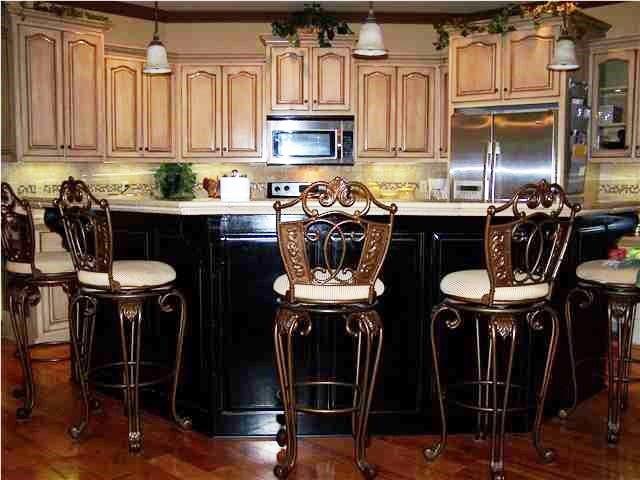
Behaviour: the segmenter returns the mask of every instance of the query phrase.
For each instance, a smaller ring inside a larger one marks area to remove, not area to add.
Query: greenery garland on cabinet
[[[448,47],[450,32],[454,31],[465,37],[474,33],[505,34],[517,29],[509,23],[512,16],[531,19],[537,27],[542,17],[547,16],[562,16],[567,18],[572,34],[579,38],[585,33],[571,19],[571,15],[578,10],[574,1],[547,1],[546,3],[533,6],[526,4],[509,4],[498,11],[490,18],[488,23],[484,25],[479,25],[477,20],[470,20],[463,17],[459,17],[433,24],[439,39],[433,44],[438,51]]]
[[[352,34],[353,32],[345,21],[340,21],[332,14],[327,12],[317,3],[305,4],[303,11],[296,12],[292,12],[286,20],[272,22],[272,33],[282,38],[286,38],[291,46],[298,47],[300,42],[298,35],[300,31],[307,31],[316,32],[318,37],[318,42],[320,47],[331,47],[331,42],[335,37],[336,34]]]

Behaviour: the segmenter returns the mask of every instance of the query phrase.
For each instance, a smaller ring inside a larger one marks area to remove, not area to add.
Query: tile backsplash
[[[153,197],[155,187],[153,173],[159,164],[141,163],[52,163],[22,162],[18,163],[2,163],[2,180],[11,183],[19,195],[49,197],[56,196],[61,182],[70,175],[85,180],[97,194],[114,195],[125,192],[134,196]],[[417,186],[423,180],[447,177],[447,163],[369,163],[352,166],[266,166],[262,164],[243,164],[219,163],[215,164],[194,164],[193,168],[197,175],[197,196],[207,196],[201,184],[205,177],[214,178],[227,174],[236,169],[249,177],[253,185],[253,198],[264,198],[266,182],[284,180],[296,181],[312,181],[320,179],[329,179],[337,175],[366,183],[377,182],[393,187],[408,184]],[[640,167],[636,164],[590,164],[587,176],[586,196],[590,202],[640,202]],[[417,190],[414,199],[424,199]]]
[[[20,162],[22,163],[2,163],[2,180],[11,183],[19,195],[50,197],[56,196],[61,182],[69,176],[82,179],[89,184],[94,192],[104,195],[125,193],[137,196],[152,196],[154,192],[154,184],[153,173],[159,164],[72,163]],[[197,176],[197,196],[207,196],[201,182],[205,177],[214,178],[228,174],[235,169],[249,177],[253,185],[254,198],[261,198],[266,190],[264,186],[267,182],[283,180],[296,181],[313,181],[321,179],[329,179],[337,175],[366,183],[375,182],[382,182],[386,184],[413,184],[417,186],[420,181],[430,178],[443,178],[447,176],[447,165],[443,163],[439,164],[363,164],[350,167],[342,166],[269,166],[253,164],[194,164],[193,168]]]

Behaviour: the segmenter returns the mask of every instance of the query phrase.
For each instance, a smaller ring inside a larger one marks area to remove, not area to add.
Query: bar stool
[[[286,478],[295,466],[297,455],[297,412],[316,414],[351,414],[355,462],[365,478],[374,478],[377,470],[366,460],[368,418],[383,344],[383,322],[375,309],[378,296],[383,294],[385,288],[378,276],[388,250],[397,206],[380,204],[363,184],[336,177],[331,182],[321,181],[313,183],[297,198],[287,203],[275,202],[278,242],[286,273],[278,277],[273,285],[279,304],[274,326],[275,349],[284,413],[278,420],[282,426],[275,439],[282,448],[274,472],[278,478]],[[339,381],[332,378],[297,380],[294,367],[294,335],[308,336],[318,315],[344,321],[346,334],[354,339],[355,353],[355,382]],[[353,389],[353,402],[343,408],[321,409],[297,403],[296,390],[303,387],[336,387]],[[282,221],[283,211],[299,205],[306,219]],[[389,218],[382,223],[365,218],[372,204]],[[342,209],[330,210],[337,203]]]
[[[61,184],[59,196],[55,203],[60,213],[78,279],[79,287],[70,304],[70,328],[75,357],[77,364],[84,406],[82,420],[68,430],[72,438],[79,439],[87,427],[93,403],[89,390],[90,383],[104,387],[123,389],[125,409],[128,418],[128,443],[130,452],[139,452],[142,446],[142,432],[139,409],[139,388],[172,381],[170,404],[173,418],[182,429],[191,428],[191,419],[178,415],[176,408],[176,397],[181,364],[183,339],[187,316],[186,303],[183,295],[173,284],[177,274],[171,266],[157,261],[113,260],[113,240],[111,218],[108,202],[94,197],[84,182],[71,177]],[[143,304],[150,299],[156,299],[162,312],[172,312],[179,305],[179,318],[175,362],[174,367],[168,368],[153,362],[141,361],[141,346],[143,319]],[[97,300],[107,300],[115,303],[118,311],[122,361],[99,366],[91,367],[91,348],[94,335]],[[121,370],[123,383],[98,380],[95,374],[101,371]],[[163,370],[161,374],[141,381],[140,376],[141,368]]]
[[[18,197],[8,183],[2,182],[1,187],[2,239],[2,249],[7,275],[7,290],[10,316],[17,346],[17,355],[20,361],[24,378],[24,387],[14,390],[14,397],[23,398],[23,406],[17,409],[16,416],[20,421],[29,419],[35,405],[36,395],[32,364],[36,359],[32,359],[31,351],[41,347],[64,344],[68,342],[52,342],[46,341],[30,344],[28,324],[29,310],[40,302],[40,287],[49,287],[60,286],[69,297],[76,288],[76,275],[70,254],[66,252],[35,252],[35,230],[31,208],[29,202]],[[51,357],[40,361],[53,362],[66,360],[70,357]]]
[[[484,243],[486,270],[467,270],[448,274],[441,280],[440,289],[446,298],[432,311],[431,342],[437,395],[442,427],[439,442],[423,451],[428,461],[436,459],[446,447],[447,431],[445,404],[447,400],[447,388],[441,383],[437,336],[438,327],[445,331],[458,329],[463,323],[466,314],[474,319],[476,336],[475,343],[477,380],[448,386],[451,391],[470,385],[478,402],[474,405],[457,401],[458,405],[477,412],[477,439],[484,439],[491,419],[490,475],[494,479],[504,479],[504,444],[506,417],[508,413],[528,410],[531,406],[509,405],[510,389],[524,386],[512,385],[512,371],[518,336],[521,329],[528,327],[532,333],[544,331],[546,320],[550,320],[551,329],[543,376],[537,398],[536,412],[532,434],[532,442],[543,462],[552,462],[556,452],[541,445],[541,425],[545,400],[557,345],[559,317],[550,304],[555,279],[565,254],[572,231],[575,216],[581,205],[569,203],[561,187],[543,180],[535,184],[527,184],[520,188],[506,205],[489,207],[485,226]],[[489,333],[486,366],[481,363],[481,324],[486,324]],[[498,374],[498,360],[506,353],[506,373],[502,379]],[[512,209],[513,218],[497,215]],[[569,216],[561,217],[566,206]],[[499,352],[502,343],[506,351]]]
[[[576,364],[573,345],[572,330],[574,302],[580,300],[576,305],[580,308],[587,308],[593,304],[597,296],[605,300],[607,305],[609,327],[608,332],[607,376],[608,383],[607,443],[618,444],[622,425],[622,415],[628,404],[629,384],[639,382],[640,378],[631,376],[631,367],[633,363],[640,363],[640,359],[633,358],[632,354],[633,336],[637,306],[640,302],[640,288],[637,284],[640,266],[631,265],[621,268],[613,268],[607,260],[593,260],[581,264],[576,268],[577,285],[568,295],[565,306],[573,387],[573,404],[569,409],[561,411],[561,417],[566,418],[576,409],[578,390],[576,374]]]

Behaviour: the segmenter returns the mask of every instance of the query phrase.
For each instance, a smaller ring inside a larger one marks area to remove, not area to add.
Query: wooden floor
[[[72,442],[65,432],[80,405],[78,394],[69,382],[68,364],[36,364],[39,403],[30,422],[17,423],[14,413],[18,404],[11,394],[12,387],[20,382],[21,374],[11,343],[2,342],[2,480],[104,480],[109,479],[188,480],[248,480],[273,479],[272,470],[278,448],[274,440],[211,439],[196,433],[183,433],[165,420],[148,414],[144,416],[144,445],[142,454],[135,456],[128,455],[126,444],[126,419],[121,405],[116,400],[106,399],[104,415],[94,418],[87,437],[80,443]],[[543,435],[547,444],[557,449],[559,459],[552,465],[540,465],[526,436],[510,437],[506,451],[507,479],[640,479],[640,388],[634,388],[629,412],[620,444],[615,448],[607,447],[604,438],[605,428],[606,398],[605,393],[581,405],[574,417],[565,424],[553,419],[545,425]],[[428,465],[422,457],[422,448],[433,441],[435,437],[374,437],[368,456],[379,467],[379,479],[395,480],[418,479],[487,479],[488,444],[474,442],[470,436],[451,436],[448,448],[436,462]],[[361,479],[351,461],[351,442],[349,438],[315,439],[301,439],[299,463],[291,479]]]

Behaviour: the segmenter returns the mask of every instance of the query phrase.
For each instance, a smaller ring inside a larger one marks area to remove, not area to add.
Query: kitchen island
[[[111,199],[116,259],[154,259],[172,264],[177,272],[177,285],[185,291],[189,307],[189,326],[186,334],[181,388],[178,398],[180,407],[193,417],[195,429],[211,435],[243,436],[276,434],[280,407],[272,337],[276,300],[271,284],[283,271],[276,238],[272,200],[230,204],[208,199],[185,202],[121,199]],[[399,211],[389,252],[381,277],[387,288],[379,306],[386,329],[383,358],[371,414],[372,434],[414,434],[439,431],[439,423],[433,395],[431,349],[428,339],[431,308],[440,300],[439,280],[450,271],[483,267],[483,229],[487,204],[423,202],[398,202]],[[566,293],[575,283],[574,268],[580,262],[604,257],[620,235],[632,231],[638,219],[633,208],[605,209],[581,211],[569,251],[557,284],[555,303],[560,312]],[[342,322],[318,322],[311,335],[298,342],[299,373],[342,378],[352,374],[352,342],[344,335]],[[592,374],[603,369],[599,357],[605,352],[606,334],[603,305],[596,303],[575,328],[576,352],[580,365],[578,374],[582,399],[603,388],[603,380]],[[167,361],[173,357],[174,323],[156,308],[148,308],[144,345],[152,345],[142,355]],[[459,340],[443,350],[442,359],[452,377],[473,376],[472,322],[467,322]],[[568,356],[563,329],[548,402],[550,414],[570,402]],[[114,311],[107,305],[100,306],[94,352],[101,361],[119,355]],[[526,398],[538,374],[539,362],[530,361],[541,356],[545,342],[528,337],[514,374],[523,385]],[[350,433],[350,417],[322,417],[299,414],[300,433],[325,435]],[[307,392],[304,399],[318,407],[328,407],[350,401],[334,390]],[[465,413],[451,409],[451,431],[467,431],[474,424]],[[163,408],[161,391],[142,396],[144,406]],[[517,416],[511,428],[526,429],[532,415]]]

